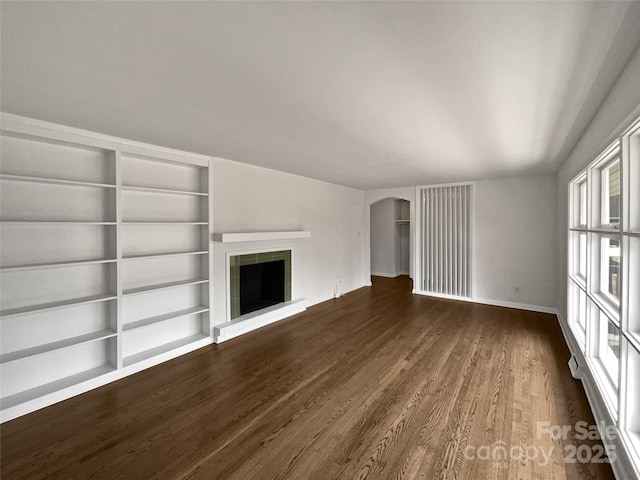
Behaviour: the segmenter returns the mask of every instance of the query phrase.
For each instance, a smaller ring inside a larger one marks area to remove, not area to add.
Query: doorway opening
[[[410,276],[410,201],[396,198],[389,198],[376,202],[370,206],[370,235],[371,275],[391,278],[403,275]]]

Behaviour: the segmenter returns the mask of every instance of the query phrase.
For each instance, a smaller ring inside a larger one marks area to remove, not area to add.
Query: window
[[[621,195],[620,182],[620,164],[619,160],[615,160],[602,170],[602,184],[601,182],[602,192],[601,225],[606,226],[617,227],[620,222],[620,199]]]
[[[628,333],[636,345],[640,345],[640,268],[637,267],[640,265],[640,236],[629,236],[624,238],[624,244],[625,256],[628,260],[623,264],[625,271],[623,277],[625,279],[623,287],[623,307],[624,307]]]
[[[579,263],[578,274],[584,279],[586,279],[587,263],[587,235],[583,233],[579,233],[578,254],[578,265]]]
[[[571,193],[570,197],[571,205],[571,226],[578,229],[586,229],[588,222],[588,200],[587,179],[586,172],[585,172],[574,181],[571,187]]]
[[[616,238],[606,237],[601,237],[601,279],[600,290],[613,302],[618,303],[620,296],[620,284],[619,280],[620,274],[620,240]]]
[[[596,387],[614,420],[632,460],[640,467],[640,119],[569,184],[569,258],[568,319],[571,330],[586,357],[586,369],[595,380]]]
[[[578,184],[579,192],[579,214],[578,216],[579,220],[578,225],[586,227],[587,223],[587,184],[586,179]]]
[[[618,383],[618,377],[620,353],[620,332],[618,327],[603,313],[599,311],[598,320],[598,335],[597,350],[595,355],[599,360],[603,371],[613,386],[617,387]]]
[[[569,282],[569,324],[575,336],[584,351],[586,336],[587,301],[586,292],[577,284],[574,282]]]

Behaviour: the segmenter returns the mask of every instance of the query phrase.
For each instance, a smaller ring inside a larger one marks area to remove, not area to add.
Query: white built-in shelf
[[[116,188],[116,185],[112,184],[90,182],[52,178],[46,177],[31,176],[8,174],[0,174],[0,179],[5,180],[39,183],[53,184],[75,186],[107,188]]]
[[[150,193],[163,194],[189,195],[200,196],[208,196],[207,193],[191,191],[180,190],[159,188],[153,187],[146,187],[127,185],[123,185],[122,188],[125,191],[134,191]]]
[[[203,333],[179,339],[162,345],[157,347],[124,357],[123,364],[126,367],[131,365],[157,356],[202,340],[207,340],[211,337]]]
[[[131,255],[127,255],[123,256],[123,259],[128,260],[144,259],[157,258],[171,257],[178,256],[201,255],[208,254],[208,251],[187,251],[185,252],[159,253],[155,254]]]
[[[0,363],[5,363],[61,349],[90,342],[103,340],[114,337],[118,334],[110,330],[103,330],[100,331],[74,337],[70,337],[62,340],[46,344],[0,355]]]
[[[208,222],[196,222],[174,221],[123,221],[122,224],[125,225],[208,225]]]
[[[181,317],[203,313],[209,311],[209,308],[203,305],[194,307],[161,315],[146,318],[127,323],[123,325],[123,331],[131,330],[156,323]]]
[[[60,391],[66,388],[74,386],[101,376],[114,371],[114,367],[110,365],[102,365],[102,366],[90,369],[83,372],[66,377],[56,381],[52,382],[2,398],[0,403],[2,410],[7,409],[52,393]]]
[[[118,260],[114,259],[96,259],[94,260],[82,260],[59,262],[52,262],[33,264],[28,264],[8,266],[4,265],[0,266],[0,271],[20,271],[36,269],[41,269],[58,267],[62,267],[86,265],[114,263]]]
[[[45,220],[39,221],[40,220],[33,221],[11,220],[1,220],[0,223],[3,224],[28,225],[57,226],[80,225],[116,225],[116,222],[107,222],[85,221],[62,221],[64,220],[54,221]]]
[[[210,255],[211,197],[210,158],[148,145],[1,113],[2,157],[0,176],[4,202],[0,218],[2,252],[0,296],[2,328],[0,422],[47,405],[210,343],[211,337],[210,315],[211,293],[209,286],[213,260]],[[163,301],[149,303],[153,292]],[[29,291],[28,299],[19,293]],[[136,364],[133,369],[122,366]]]
[[[224,243],[255,241],[278,240],[307,238],[311,237],[311,231],[262,231],[260,232],[240,232],[218,233],[213,233],[212,237],[214,241]]]
[[[93,296],[85,297],[62,301],[17,308],[7,309],[0,311],[0,316],[5,318],[20,315],[59,309],[79,305],[113,300],[117,298],[115,295],[99,295]]]
[[[194,279],[185,281],[173,282],[167,283],[129,289],[123,291],[123,295],[131,295],[150,292],[160,290],[192,285],[201,284],[209,281],[206,279]]]

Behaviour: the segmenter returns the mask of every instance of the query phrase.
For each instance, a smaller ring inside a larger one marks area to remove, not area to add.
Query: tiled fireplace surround
[[[229,272],[229,307],[230,321],[240,317],[240,267],[281,260],[284,260],[284,301],[287,302],[291,301],[291,249],[258,253],[237,254],[229,256],[228,264]]]
[[[307,302],[305,298],[293,298],[297,289],[293,284],[296,278],[293,266],[297,263],[294,259],[295,252],[293,246],[283,245],[257,245],[244,249],[238,249],[239,245],[229,244],[228,249],[223,242],[217,254],[225,258],[224,263],[226,282],[225,294],[226,312],[226,320],[222,323],[215,324],[213,330],[214,342],[220,343],[304,311],[306,310]],[[285,301],[269,307],[246,314],[240,316],[239,288],[240,266],[273,261],[285,260]],[[257,241],[254,243],[271,243],[269,242]]]

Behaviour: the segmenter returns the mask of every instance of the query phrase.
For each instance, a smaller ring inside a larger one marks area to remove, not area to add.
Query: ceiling
[[[555,172],[569,153],[640,42],[640,2],[104,2],[1,2],[1,107],[3,111],[141,141],[249,163],[361,189],[368,189]]]

